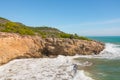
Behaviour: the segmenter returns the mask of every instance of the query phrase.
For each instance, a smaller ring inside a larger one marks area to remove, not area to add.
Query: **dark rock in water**
[[[73,69],[75,75],[77,72],[78,67],[77,64],[73,64]]]
[[[57,38],[50,38],[42,39],[41,37],[37,36],[22,36],[18,34],[12,33],[6,33],[0,32],[0,64],[2,64],[6,63],[11,60],[13,59],[20,58],[30,58],[47,57],[61,55],[67,55],[72,56],[76,54],[89,55],[94,54],[92,53],[97,54],[99,54],[104,48],[104,44],[100,42],[94,41],[90,40],[92,41],[84,40],[73,39]]]

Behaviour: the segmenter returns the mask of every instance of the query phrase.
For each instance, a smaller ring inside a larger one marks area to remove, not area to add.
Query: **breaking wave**
[[[100,58],[113,59],[120,59],[120,45],[111,43],[105,43],[105,49],[104,50],[99,53],[101,54],[96,55],[92,54],[94,55],[79,55],[79,57],[90,58]]]
[[[101,57],[111,59],[120,58],[120,45],[110,43],[106,43],[105,48],[98,56]]]

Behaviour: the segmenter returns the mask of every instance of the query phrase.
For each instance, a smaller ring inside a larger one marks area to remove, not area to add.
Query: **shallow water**
[[[90,76],[95,80],[120,80],[120,37],[118,36],[112,37],[108,36],[110,37],[90,37],[93,39],[100,41],[105,42],[106,46],[105,46],[106,48],[98,55],[81,56],[80,57],[75,59],[76,60],[80,63],[82,63],[84,64],[79,66],[80,68],[78,69],[82,69],[84,70],[90,74],[89,76]],[[89,63],[87,67],[87,65],[83,65],[87,62],[93,64],[89,66]]]
[[[80,63],[84,63],[83,64],[87,61],[90,63],[92,63],[92,65],[88,66],[83,66],[83,65],[78,67],[81,67],[78,69],[81,69],[85,70],[85,71],[90,73],[89,77],[90,75],[93,79],[98,80],[119,80],[120,78],[120,59],[111,59],[113,60],[109,59],[103,59],[89,58],[77,58],[76,61],[77,59]]]

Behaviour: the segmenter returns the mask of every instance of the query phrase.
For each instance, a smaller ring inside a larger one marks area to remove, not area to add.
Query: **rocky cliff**
[[[8,62],[13,59],[20,58],[35,58],[48,56],[48,57],[60,55],[71,55],[69,56],[77,54],[89,55],[95,53],[93,54],[97,54],[104,49],[104,44],[99,42],[93,41],[82,40],[74,39],[55,38],[50,38],[42,39],[41,37],[37,36],[23,36],[18,34],[12,33],[8,33],[0,32],[0,65]]]

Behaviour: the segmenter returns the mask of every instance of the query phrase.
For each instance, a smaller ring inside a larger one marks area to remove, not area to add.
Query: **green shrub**
[[[5,26],[3,30],[0,30],[4,32],[9,32],[18,33],[22,35],[34,35],[34,31],[33,31],[27,27],[25,26],[20,26],[17,24],[13,22],[9,22],[4,25]]]

